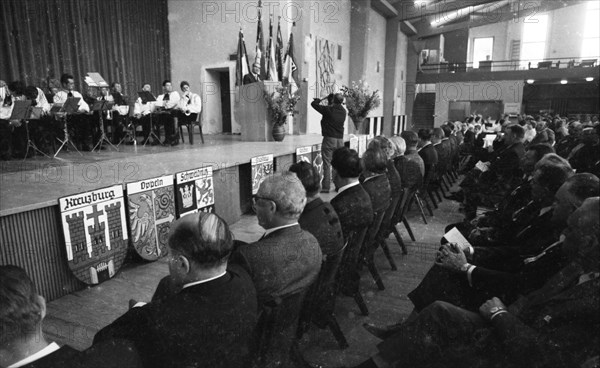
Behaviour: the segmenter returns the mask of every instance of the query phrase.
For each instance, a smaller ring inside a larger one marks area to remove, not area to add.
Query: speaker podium
[[[273,141],[272,134],[272,129],[273,125],[270,119],[269,113],[267,109],[267,104],[263,96],[264,91],[270,93],[274,92],[276,87],[280,86],[281,82],[262,81],[257,82],[240,86],[239,104],[236,105],[236,120],[241,124],[241,141],[262,142]]]

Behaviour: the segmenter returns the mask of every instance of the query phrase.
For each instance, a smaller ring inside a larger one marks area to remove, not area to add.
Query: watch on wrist
[[[494,306],[496,307],[491,308],[489,312],[490,312],[490,315],[492,315],[503,310],[504,310],[504,308],[499,306]]]

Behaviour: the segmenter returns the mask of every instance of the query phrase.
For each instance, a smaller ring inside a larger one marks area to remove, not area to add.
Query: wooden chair
[[[368,228],[364,242],[361,248],[361,259],[367,266],[371,274],[379,289],[380,290],[385,290],[385,287],[374,262],[374,254],[378,246],[377,239],[377,235],[385,214],[386,210],[381,210],[374,213],[373,223]]]
[[[399,204],[402,199],[404,191],[400,191],[400,192],[392,196],[390,205],[386,211],[383,218],[376,240],[378,244],[382,249],[389,263],[392,270],[395,271],[397,270],[397,266],[385,241],[389,236],[392,232],[392,223],[393,217],[396,211]]]
[[[296,334],[296,338],[299,339],[310,329],[311,322],[321,329],[328,328],[334,336],[339,345],[340,349],[346,349],[349,345],[341,329],[334,313],[336,296],[336,278],[344,251],[348,243],[337,253],[328,256],[322,264],[320,272],[317,280],[309,289],[306,296],[301,310]]]
[[[295,329],[306,292],[306,288],[297,292],[281,297],[276,297],[262,306],[255,331],[255,335],[251,351],[252,361],[251,366],[256,368],[287,367],[292,366],[291,359],[291,353],[295,337]]]
[[[369,226],[366,226],[350,232],[347,237],[347,245],[343,253],[336,279],[336,285],[335,290],[347,296],[353,297],[363,315],[367,316],[369,312],[360,291],[360,276],[357,269],[358,267],[360,250],[365,238]]]
[[[194,127],[196,124],[199,128],[202,144],[204,144],[204,141],[202,127],[202,118],[203,110],[201,110],[201,111],[197,116],[196,121],[187,123],[185,124],[178,124],[179,126],[179,132],[182,143],[185,143],[184,137],[182,129],[183,126],[187,126],[186,127],[188,133],[190,144],[193,144],[193,133]]]

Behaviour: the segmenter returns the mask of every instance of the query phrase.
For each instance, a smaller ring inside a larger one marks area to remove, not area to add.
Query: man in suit
[[[359,182],[359,176],[361,172],[361,166],[357,151],[342,147],[335,150],[332,155],[333,181],[338,193],[330,202],[338,215],[346,243],[351,240],[351,235],[360,233],[364,229],[368,228],[373,221],[373,209],[370,197]],[[360,277],[356,267],[362,243],[356,242],[356,244],[349,244],[345,250],[339,272],[342,292],[346,295],[353,296],[358,293]]]
[[[244,270],[237,267],[228,267],[228,260],[233,247],[233,237],[225,221],[211,213],[199,213],[179,218],[171,227],[168,242],[169,251],[168,260],[171,284],[179,291],[167,297],[155,300],[143,306],[135,306],[122,316],[98,332],[94,338],[94,345],[117,338],[132,341],[139,352],[145,367],[185,367],[196,366],[219,367],[245,367],[251,336],[257,320],[256,292],[249,276]]]
[[[425,171],[425,165],[423,160],[417,151],[417,147],[419,139],[417,133],[407,130],[401,133],[401,137],[405,140],[406,148],[404,155],[398,157],[395,161],[396,167],[402,179],[402,184],[404,188],[415,189],[420,188],[423,182]]]
[[[253,83],[260,82],[260,65],[259,63],[256,63],[252,64],[252,72],[248,73],[249,74],[244,75],[244,84],[248,84]]]
[[[158,105],[165,109],[158,115],[159,125],[163,125],[165,133],[165,138],[162,144],[169,145],[178,145],[178,138],[176,141],[175,130],[175,118],[173,114],[174,110],[178,105],[180,100],[180,94],[174,91],[170,80],[164,80],[162,84],[163,88],[163,94],[159,95],[156,100]]]
[[[431,140],[431,131],[428,129],[419,129],[418,134],[420,147],[418,151],[419,154],[423,160],[425,166],[425,170],[424,179],[427,183],[431,181],[435,180],[436,176],[435,169],[437,167],[439,158],[436,150],[433,146]]]
[[[347,112],[343,105],[344,97],[339,93],[334,95],[330,94],[326,99],[328,100],[328,106],[320,105],[325,99],[314,98],[310,106],[322,115],[321,123],[321,127],[323,139],[321,149],[323,161],[323,175],[322,188],[321,192],[326,193],[330,192],[331,178],[331,168],[332,152],[336,149],[344,146],[343,133],[344,135],[344,124],[346,120]]]
[[[55,342],[48,341],[42,330],[42,325],[46,312],[46,303],[44,298],[38,294],[32,281],[22,268],[10,265],[0,266],[0,366],[10,368],[24,367],[28,368],[89,367],[141,367],[140,361],[133,347],[122,341],[117,341],[99,346],[82,353],[66,345],[61,347]]]
[[[407,367],[456,366],[481,367],[497,366],[506,367],[578,367],[599,353],[600,330],[597,326],[600,322],[600,248],[598,242],[600,235],[600,197],[586,199],[583,205],[570,216],[563,247],[570,260],[569,264],[558,272],[540,288],[506,307],[501,299],[494,297],[482,304],[478,312],[467,311],[448,303],[438,301],[428,306],[412,320],[402,325],[397,332],[378,345],[379,353],[356,367],[367,368],[396,366]]]
[[[471,171],[460,185],[464,193],[466,218],[472,220],[475,216],[477,207],[488,198],[488,194],[508,193],[518,185],[518,181],[522,176],[519,164],[525,152],[525,148],[523,144],[524,132],[523,128],[518,125],[508,125],[505,129],[503,140],[505,148],[500,149],[494,158],[486,162],[479,162],[476,168]]]
[[[269,301],[305,290],[317,279],[322,260],[322,253],[317,240],[314,236],[300,227],[298,220],[306,203],[305,189],[295,173],[288,172],[268,177],[261,183],[258,192],[254,198],[254,210],[257,216],[259,225],[266,230],[262,238],[256,242],[239,246],[232,256],[232,262],[240,265],[248,271],[256,287],[260,306]]]

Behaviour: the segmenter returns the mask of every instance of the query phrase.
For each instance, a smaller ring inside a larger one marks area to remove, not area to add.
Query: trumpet
[[[191,111],[188,109],[187,108],[184,112],[184,113],[186,116],[190,116],[191,115]]]

